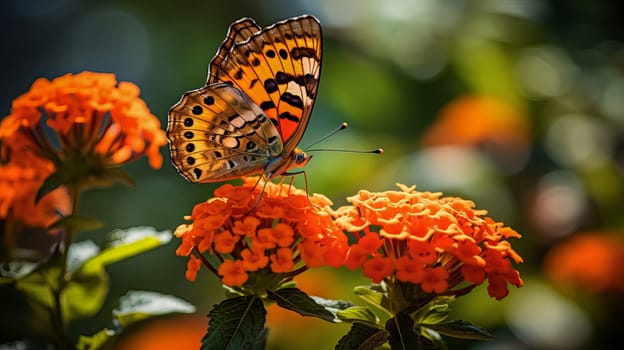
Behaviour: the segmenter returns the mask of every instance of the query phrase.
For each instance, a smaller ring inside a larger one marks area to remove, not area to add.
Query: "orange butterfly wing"
[[[219,48],[215,56],[210,63],[209,74],[209,78],[205,85],[221,82],[217,79],[219,68],[225,59],[229,54],[234,44],[238,44],[250,38],[254,34],[261,31],[261,27],[257,25],[253,19],[249,18],[241,18],[230,25],[225,39]]]
[[[284,154],[288,155],[293,151],[301,139],[309,121],[317,91],[321,68],[322,40],[320,23],[314,16],[305,15],[278,22],[262,30],[254,32],[258,27],[252,19],[241,19],[231,25],[227,37],[210,65],[207,83],[226,82],[246,93],[266,114],[276,127],[284,142]]]

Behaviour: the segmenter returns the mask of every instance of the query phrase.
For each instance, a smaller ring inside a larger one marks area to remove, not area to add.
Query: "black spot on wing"
[[[234,79],[239,80],[243,78],[243,71],[244,70],[240,69],[234,74]]]
[[[288,82],[293,80],[294,78],[291,74],[285,73],[281,71],[278,71],[275,76],[275,80],[277,84],[287,84]]]
[[[271,109],[276,107],[273,101],[263,101],[260,105],[260,107],[261,109],[267,111],[265,110]]]
[[[280,120],[281,119],[286,119],[295,122],[299,122],[300,120],[300,118],[291,114],[292,113],[287,112],[283,112],[278,116]]]
[[[312,58],[316,57],[316,52],[314,49],[310,48],[300,47],[296,47],[291,50],[291,56],[294,60],[298,60],[304,57]]]
[[[308,96],[312,98],[316,97],[315,96],[315,92],[318,82],[312,74],[304,74],[306,75],[296,77],[295,82],[299,85],[305,87],[307,95]]]
[[[267,92],[269,94],[274,92],[278,90],[278,88],[276,80],[272,78],[271,78],[264,80],[264,87]]]
[[[295,95],[289,92],[286,92],[280,96],[280,100],[294,107],[298,108],[303,109],[303,102],[300,96]]]
[[[275,76],[274,82],[280,85],[284,84],[288,84],[289,82],[293,81],[306,89],[307,96],[314,97],[314,91],[318,83],[313,74],[308,74],[310,73],[300,76],[294,76],[291,74],[280,71],[278,71]]]

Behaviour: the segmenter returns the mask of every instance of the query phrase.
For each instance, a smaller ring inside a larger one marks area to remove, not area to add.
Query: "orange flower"
[[[289,272],[293,269],[294,265],[293,258],[293,250],[286,248],[278,248],[275,254],[270,255],[271,265],[271,270],[276,273],[284,272]]]
[[[231,234],[228,230],[225,230],[220,232],[215,235],[213,240],[214,244],[214,250],[219,253],[230,253],[233,251],[235,244],[239,241],[239,237]],[[205,247],[208,249],[210,247]]]
[[[364,275],[372,279],[374,283],[380,283],[384,278],[393,273],[394,269],[392,259],[384,257],[380,255],[374,254],[370,259],[366,259],[362,264],[362,268]]]
[[[71,205],[69,195],[65,187],[60,187],[44,196],[39,202],[35,204],[35,198],[46,177],[53,173],[54,167],[50,161],[36,157],[31,152],[20,155],[16,154],[11,147],[3,146],[3,151],[6,151],[6,160],[2,159],[0,167],[0,219],[6,219],[10,217],[22,223],[27,227],[46,228],[60,218],[60,215],[68,215],[71,211]],[[57,231],[49,231],[53,233]]]
[[[449,271],[444,267],[424,267],[424,273],[423,280],[421,284],[422,290],[426,293],[434,293],[439,294],[443,293],[448,290],[448,285]]]
[[[264,250],[253,251],[249,249],[245,249],[241,251],[241,257],[242,257],[245,270],[250,271],[256,271],[268,265],[269,259],[264,253]]]
[[[551,280],[561,286],[571,288],[579,288],[595,293],[624,293],[624,241],[619,233],[604,231],[590,231],[575,234],[550,250],[545,259],[544,265],[545,273]]]
[[[193,256],[192,255],[187,264],[186,276],[185,276],[187,280],[191,281],[195,281],[196,279],[197,273],[201,265],[200,259],[197,258]]]
[[[195,206],[191,216],[185,217],[193,223],[180,225],[174,233],[182,242],[176,254],[185,256],[203,254],[199,257],[207,268],[220,276],[222,283],[230,286],[255,288],[244,284],[257,281],[254,274],[276,276],[275,283],[263,288],[273,288],[290,279],[307,268],[326,265],[339,266],[344,263],[347,250],[347,238],[331,216],[330,201],[323,196],[317,195],[308,198],[306,192],[284,184],[267,183],[258,202],[264,183],[257,183],[259,178],[243,178],[244,184],[239,186],[228,184],[222,185],[214,191],[216,197]]]
[[[35,81],[28,92],[18,97],[13,101],[11,112],[0,124],[0,138],[4,146],[10,146],[16,154],[33,153],[38,156],[52,161],[57,168],[65,166],[67,173],[62,174],[70,181],[84,181],[90,177],[100,175],[107,168],[115,167],[146,155],[152,168],[159,168],[162,164],[162,157],[158,148],[166,144],[165,132],[161,130],[158,118],[151,114],[144,101],[139,98],[139,88],[131,82],[116,82],[114,74],[83,72],[75,75],[67,74],[51,81],[41,78]]]
[[[279,223],[273,228],[272,232],[273,238],[279,247],[288,247],[293,243],[294,239],[294,231],[291,226],[283,223]]]
[[[222,283],[231,286],[241,286],[247,281],[249,277],[245,269],[243,261],[238,261],[226,260],[219,266],[218,273],[222,278]]]
[[[463,282],[477,285],[487,278],[490,286],[489,295],[499,300],[507,295],[507,283],[519,287],[523,284],[519,274],[511,265],[510,259],[519,264],[522,259],[505,239],[521,237],[515,231],[484,216],[487,211],[474,209],[474,203],[460,198],[442,197],[441,193],[419,192],[414,188],[398,184],[400,191],[391,191],[376,193],[363,190],[347,200],[353,205],[339,208],[335,213],[337,223],[347,231],[351,232],[357,241],[349,247],[346,267],[353,269],[361,266],[365,275],[377,283],[383,280],[389,283],[410,283],[418,285],[424,293],[445,294],[462,293],[456,287]]]

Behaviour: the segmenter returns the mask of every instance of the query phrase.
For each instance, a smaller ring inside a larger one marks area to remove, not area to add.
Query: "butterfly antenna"
[[[353,153],[374,154],[384,154],[384,150],[381,148],[377,148],[379,149],[369,150],[358,150],[338,149],[310,149],[305,152],[320,152],[327,151],[336,152]]]
[[[318,140],[307,146],[304,150],[305,151],[307,151],[311,149],[309,148],[331,137],[337,133],[347,128],[348,126],[349,125],[345,122],[343,122],[340,126],[328,134],[324,136]]]
[[[335,152],[358,153],[380,154],[384,154],[384,150],[380,148],[373,150],[364,151],[358,150],[334,149],[327,149],[323,148],[319,149],[311,149],[311,147],[329,138],[339,132],[347,128],[348,124],[344,121],[340,126],[328,134],[318,140],[314,142],[304,149],[304,151],[309,152],[330,151]]]

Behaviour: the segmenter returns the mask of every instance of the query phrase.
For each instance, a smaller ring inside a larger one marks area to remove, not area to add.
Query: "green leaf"
[[[243,296],[247,295],[244,291],[239,288],[236,288],[228,286],[224,284],[223,284],[220,286],[224,289],[225,295],[226,298],[230,298],[239,296]]]
[[[348,333],[341,338],[335,348],[337,350],[373,350],[386,343],[388,337],[388,333],[382,329],[368,325],[368,324],[358,322],[354,322],[351,327]]]
[[[345,310],[351,307],[356,306],[352,302],[343,300],[337,300],[327,299],[316,296],[310,296],[317,304],[322,306],[329,311],[335,314],[337,312],[341,310]]]
[[[57,290],[60,288],[59,283],[61,271],[62,255],[58,245],[56,245],[50,256],[46,260],[39,264],[28,273],[20,277],[15,281],[17,289],[23,292],[27,297],[33,307],[38,312],[50,312],[48,310],[52,309],[54,305],[54,301],[53,290]]]
[[[416,320],[420,320],[419,323],[434,324],[438,324],[445,320],[448,316],[450,312],[449,304],[450,300],[446,298],[438,297],[425,307],[422,308],[422,313],[417,313]]]
[[[209,324],[208,331],[202,340],[201,350],[228,350],[245,349],[253,346],[258,343],[258,339],[264,331],[264,325],[266,317],[266,312],[262,300],[255,296],[244,296],[227,299],[216,305],[209,311]]]
[[[493,335],[483,328],[480,327],[469,321],[461,320],[457,320],[449,322],[437,324],[423,324],[422,326],[436,331],[443,335],[455,338],[480,340],[491,340],[496,338]]]
[[[28,275],[34,271],[38,267],[37,263],[26,261],[10,261],[0,264],[0,284],[6,284],[15,282],[15,281]]]
[[[122,245],[126,245],[138,243],[148,243],[149,247],[146,250],[155,246],[163,245],[169,242],[172,237],[172,233],[168,230],[157,232],[153,227],[145,226],[137,226],[139,227],[134,227],[123,230],[115,230],[110,235],[109,247],[116,247]]]
[[[92,249],[74,242],[69,252],[69,269],[71,276],[62,295],[64,303],[64,314],[68,320],[72,320],[92,315],[98,312],[105,300],[108,290],[108,276],[104,267],[113,263],[167,243],[171,238],[171,233],[167,231],[158,233],[152,227],[138,227],[125,230],[120,230],[112,232],[113,240],[106,249],[96,255],[90,256]],[[74,255],[78,256],[83,255],[89,256],[89,259],[73,258]],[[77,253],[72,253],[75,245]]]
[[[126,327],[131,324],[144,319],[155,316],[173,313],[192,313],[196,311],[195,306],[181,299],[176,297],[155,292],[145,291],[131,291],[130,291],[120,298],[120,304],[118,309],[113,310],[113,315],[118,324],[122,327]]]
[[[447,350],[448,348],[441,334],[429,328],[424,327],[420,327],[421,332],[422,336],[419,339],[419,349],[443,350]]]
[[[340,310],[336,312],[336,316],[342,321],[349,322],[361,321],[372,324],[376,324],[378,321],[377,317],[369,308],[360,306],[354,306],[344,310]]]
[[[69,321],[94,315],[100,310],[106,298],[109,288],[109,280],[108,275],[102,265],[101,268],[81,269],[72,275],[65,287],[61,296],[64,318]],[[86,262],[83,266],[90,266],[90,261],[97,260],[97,255],[91,260]]]
[[[38,191],[35,198],[35,205],[47,194],[51,192],[65,183],[63,176],[60,172],[55,172],[46,178],[41,186]]]
[[[93,241],[89,240],[85,240],[83,241],[75,242],[70,245],[67,258],[67,270],[71,275],[75,272],[81,267],[90,259],[96,256],[101,252],[100,247],[96,245]]]
[[[274,291],[267,291],[268,295],[268,299],[275,301],[280,307],[296,312],[303,316],[310,316],[319,318],[329,322],[335,322],[335,318],[334,314],[327,310],[322,306],[318,304],[304,292],[296,288],[285,288]]]
[[[368,303],[384,311],[390,315],[393,315],[388,309],[389,302],[383,289],[380,285],[371,285],[369,286],[358,286],[354,287],[354,293],[362,299]]]
[[[21,323],[20,331],[33,332],[35,336],[51,339],[56,339],[59,335],[52,325],[51,320],[56,317],[55,308],[56,303],[54,291],[60,289],[59,280],[60,280],[62,256],[57,244],[48,258],[35,266],[35,268],[29,267],[30,271],[14,280],[14,288],[28,305],[20,310],[27,312],[18,314],[11,322],[19,325]],[[23,317],[27,317],[26,322],[19,319]]]
[[[69,215],[61,218],[52,224],[48,229],[57,228],[65,228],[73,232],[81,232],[93,230],[97,229],[103,226],[103,224],[95,219],[84,216],[76,215]]]
[[[118,335],[114,330],[107,329],[103,329],[92,336],[79,336],[77,346],[77,350],[96,350],[104,348],[106,345]]]
[[[420,349],[419,345],[419,335],[414,332],[414,323],[410,316],[403,312],[398,312],[395,317],[389,319],[386,323],[386,327],[385,327],[389,334],[389,344],[393,350],[402,349],[402,350],[411,349]]]
[[[170,231],[157,232],[153,227],[135,227],[124,230],[117,230],[111,233],[112,240],[106,249],[86,262],[77,270],[75,274],[91,274],[102,269],[106,266],[116,262],[160,246],[169,242],[172,236]]]
[[[254,342],[249,349],[250,350],[266,350],[268,346],[266,346],[269,330],[268,328],[264,328],[257,336]]]

